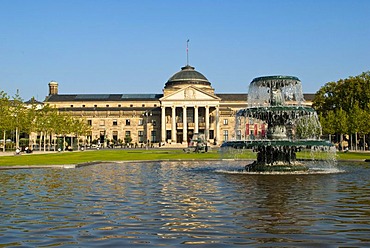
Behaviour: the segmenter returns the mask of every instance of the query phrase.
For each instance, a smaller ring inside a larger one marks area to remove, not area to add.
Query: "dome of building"
[[[193,84],[203,86],[210,86],[211,84],[205,76],[199,72],[195,70],[195,68],[189,65],[185,65],[187,66],[182,67],[180,71],[176,73],[166,82],[165,87],[166,88],[177,86]]]

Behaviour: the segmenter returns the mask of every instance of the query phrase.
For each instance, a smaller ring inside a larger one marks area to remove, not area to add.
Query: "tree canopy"
[[[313,106],[319,114],[321,124],[322,124],[323,133],[328,134],[346,134],[350,135],[360,133],[358,134],[366,135],[370,133],[370,126],[369,122],[370,114],[370,71],[368,71],[356,76],[338,80],[337,82],[328,82],[317,92],[313,101]]]
[[[0,90],[0,132],[3,136],[1,138],[5,144],[6,134],[12,132],[16,133],[15,137],[16,147],[19,147],[19,134],[21,133],[31,134],[33,131],[40,134],[43,133],[45,139],[45,134],[66,135],[85,135],[89,130],[86,120],[82,118],[74,117],[71,113],[65,112],[61,113],[56,109],[46,104],[41,108],[37,107],[38,102],[31,98],[30,103],[25,104],[17,93],[12,99],[4,92]],[[5,145],[3,147],[5,151]]]
[[[341,109],[343,109],[346,113],[350,113],[357,105],[361,110],[369,111],[370,97],[370,70],[354,77],[350,77],[346,79],[341,79],[336,82],[331,82],[327,83],[317,92],[313,101],[313,107],[317,110],[319,114],[321,113],[325,116],[330,111]]]

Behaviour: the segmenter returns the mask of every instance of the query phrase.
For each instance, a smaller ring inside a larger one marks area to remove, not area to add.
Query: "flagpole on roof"
[[[189,46],[188,45],[190,40],[188,38],[187,40],[186,50],[187,58],[187,65],[189,65],[189,54],[188,49],[189,51]]]

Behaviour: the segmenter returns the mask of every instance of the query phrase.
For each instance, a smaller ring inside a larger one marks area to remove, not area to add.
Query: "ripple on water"
[[[370,221],[368,217],[370,193],[370,175],[365,164],[339,164],[338,169],[332,168],[327,170],[311,167],[309,172],[280,173],[260,173],[243,171],[243,162],[237,161],[194,162],[184,161],[173,162],[104,164],[68,170],[52,169],[0,171],[0,196],[2,200],[0,204],[0,246],[64,246],[68,247],[85,246],[179,246],[185,244],[214,247],[228,247],[244,245],[255,246],[313,246],[323,244],[330,246],[349,246],[369,242]]]

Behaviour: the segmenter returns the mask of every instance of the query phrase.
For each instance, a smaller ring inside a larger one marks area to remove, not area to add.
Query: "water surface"
[[[0,171],[0,247],[35,246],[62,246],[66,247],[87,246],[182,246],[186,244],[197,244],[203,247],[229,247],[245,245],[263,247],[365,247],[370,245],[370,182],[369,163],[339,163],[338,167],[343,173],[300,175],[266,175],[238,173],[244,166],[241,162],[225,161],[215,162],[164,162],[142,163],[104,164],[74,169],[33,169]]]

